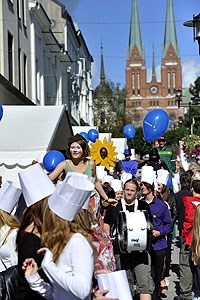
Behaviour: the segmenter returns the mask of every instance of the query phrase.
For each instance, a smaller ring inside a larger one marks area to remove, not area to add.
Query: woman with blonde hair
[[[36,291],[47,299],[62,300],[67,300],[90,299],[90,295],[94,268],[95,248],[92,241],[90,233],[84,230],[74,219],[80,211],[83,205],[90,195],[95,186],[84,176],[76,176],[75,172],[71,176],[67,177],[62,184],[57,186],[55,193],[48,198],[48,204],[44,211],[42,230],[42,242],[45,248],[41,248],[38,252],[40,254],[45,254],[42,263],[42,268],[49,279],[50,284],[44,282],[37,272],[38,268],[33,258],[26,259],[23,265],[26,278],[29,283],[30,287]]]
[[[19,222],[16,217],[14,217],[11,213],[18,201],[21,191],[13,186],[11,182],[7,182],[0,188],[0,271],[4,271],[10,267],[16,265],[18,260],[17,261],[16,242],[16,237],[19,226]]]
[[[199,300],[200,298],[200,204],[197,204],[197,206],[195,210],[194,220],[193,229],[193,236],[192,240],[190,253],[189,257],[191,272],[192,270],[193,282],[193,287],[192,289],[194,293],[193,300]]]

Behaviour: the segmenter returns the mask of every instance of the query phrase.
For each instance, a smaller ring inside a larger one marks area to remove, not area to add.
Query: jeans
[[[152,263],[152,271],[155,287],[155,294],[158,295],[160,294],[160,284],[162,272],[163,271],[164,261],[166,254],[167,250],[166,248],[164,249],[154,251],[152,248],[150,252]]]
[[[181,247],[179,255],[179,260],[180,278],[180,295],[184,297],[186,299],[192,299],[192,274],[189,263],[189,252],[188,248],[186,251],[185,246],[185,244],[182,244]]]

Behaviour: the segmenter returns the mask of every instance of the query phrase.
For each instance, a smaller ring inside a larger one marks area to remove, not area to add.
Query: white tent
[[[1,139],[0,148],[0,174],[3,178],[3,182],[7,180],[14,181],[18,187],[18,171],[29,166],[34,159],[41,163],[45,154],[49,150],[67,150],[67,138],[73,135],[73,133],[65,106],[28,106],[18,105],[16,106],[3,106],[3,117],[0,123],[0,135]]]

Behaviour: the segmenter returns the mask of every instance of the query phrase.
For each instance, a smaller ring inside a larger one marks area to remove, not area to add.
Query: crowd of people
[[[179,159],[175,157],[172,148],[166,145],[165,137],[160,137],[149,153],[149,158],[139,162],[133,158],[129,149],[124,149],[124,159],[116,163],[114,170],[106,170],[89,159],[89,145],[81,135],[77,134],[68,140],[68,147],[65,160],[58,165],[52,173],[47,174],[38,162],[18,173],[21,189],[15,187],[12,182],[5,181],[0,188],[0,272],[6,270],[17,264],[19,284],[14,299],[19,300],[49,299],[54,300],[72,300],[79,299],[114,300],[118,299],[109,296],[109,290],[100,290],[98,284],[98,276],[125,269],[131,294],[133,299],[148,300],[159,300],[167,296],[171,258],[171,253],[177,225],[180,245],[179,265],[180,275],[180,295],[176,296],[173,300],[200,300],[200,169],[199,160],[195,163],[191,163],[188,170],[183,170]]]

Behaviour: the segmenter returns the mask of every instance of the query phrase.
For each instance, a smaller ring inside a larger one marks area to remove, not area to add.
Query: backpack
[[[14,300],[16,295],[19,284],[19,275],[18,266],[16,265],[14,266],[12,266],[4,271],[0,272],[0,299],[3,300]]]

